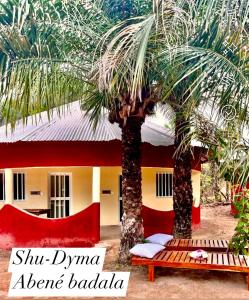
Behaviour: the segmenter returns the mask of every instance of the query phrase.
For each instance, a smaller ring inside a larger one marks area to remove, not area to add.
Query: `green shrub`
[[[249,235],[249,190],[243,190],[240,194],[236,195],[237,199],[234,203],[235,206],[238,212],[237,216],[239,219],[238,223],[235,229],[235,233],[232,238],[229,244],[229,248],[233,251],[238,254],[242,254],[249,255],[248,251]]]

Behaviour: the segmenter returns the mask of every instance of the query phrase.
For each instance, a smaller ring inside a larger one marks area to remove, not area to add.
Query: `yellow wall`
[[[119,193],[119,177],[121,173],[121,168],[119,167],[103,167],[105,168],[101,168],[101,193],[102,191],[103,190],[111,190],[111,194],[101,194],[101,225],[114,225],[119,224],[119,199],[118,201]]]
[[[143,204],[146,206],[154,209],[166,211],[173,210],[173,198],[171,197],[156,197],[156,173],[164,172],[171,173],[174,171],[172,169],[164,168],[143,168],[142,171],[142,182],[143,200]]]
[[[194,204],[195,207],[199,207],[200,203],[200,181],[201,173],[202,172],[198,171],[193,170],[192,173],[192,181]]]
[[[72,191],[71,214],[76,213],[90,205],[92,202],[92,167],[63,167],[59,168],[29,168],[20,170],[12,170],[26,173],[26,199],[23,201],[14,201],[14,205],[20,208],[48,208],[49,192],[49,173],[54,173],[59,172],[72,174]],[[121,173],[121,167],[103,167],[101,170],[101,225],[114,225],[119,224],[119,176]],[[142,168],[142,180],[143,204],[154,209],[167,211],[173,209],[173,202],[172,197],[156,197],[156,172],[172,172],[172,169],[160,168]],[[195,206],[199,206],[200,192],[200,171],[193,171],[192,178]],[[30,191],[41,191],[42,195],[38,196],[30,195]],[[112,194],[103,194],[102,190],[110,190]],[[4,204],[0,201],[0,207]]]
[[[106,167],[101,169],[101,190],[111,190],[111,195],[105,195],[101,194],[101,225],[112,225],[119,224],[119,199],[118,201],[119,193],[119,186],[118,182],[121,171],[121,167]],[[173,210],[173,197],[156,197],[156,172],[173,172],[173,169],[163,168],[142,168],[142,184],[143,200],[143,204],[151,208],[164,211]],[[193,193],[194,198],[195,202],[194,204],[197,208],[199,206],[200,196],[200,171],[193,171],[192,175]]]
[[[48,208],[49,194],[49,174],[59,172],[66,173],[70,173],[71,175],[72,198],[75,201],[71,201],[71,214],[78,212],[91,204],[91,196],[92,172],[92,168],[88,167],[80,167],[82,168],[74,167],[63,167],[59,168],[35,168],[17,169],[13,169],[13,172],[20,172],[25,173],[25,181],[26,185],[25,196],[26,199],[21,201],[14,200],[12,204],[22,209],[43,208]],[[30,192],[33,191],[41,191],[41,195],[31,195]],[[4,203],[0,203],[1,207]]]
[[[143,204],[151,208],[159,210],[166,211],[173,210],[173,197],[156,197],[156,173],[165,172],[169,173],[173,173],[173,169],[165,168],[143,168],[142,177],[143,202]],[[198,208],[200,201],[200,172],[193,170],[192,173],[192,184],[193,188],[194,206]]]

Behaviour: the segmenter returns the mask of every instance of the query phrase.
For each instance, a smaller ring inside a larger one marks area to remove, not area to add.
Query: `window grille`
[[[169,173],[157,173],[156,176],[156,196],[159,197],[172,197],[173,195],[173,174]]]
[[[25,200],[25,174],[23,173],[15,173],[13,174],[14,180],[14,200]]]

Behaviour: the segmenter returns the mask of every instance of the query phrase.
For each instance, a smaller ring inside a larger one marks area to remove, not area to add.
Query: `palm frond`
[[[66,103],[82,98],[87,80],[87,75],[91,68],[93,51],[95,50],[95,43],[101,39],[103,31],[107,30],[111,23],[101,12],[100,8],[93,1],[89,9],[89,1],[78,1],[65,4],[58,0],[52,2],[48,1],[12,0],[6,5],[2,5],[0,12],[0,91],[1,107],[4,111],[5,122],[11,122],[13,127],[18,118],[22,117],[24,121],[31,112],[47,109],[50,114],[51,108],[58,107]]]
[[[3,88],[4,90],[1,101],[5,110],[5,118],[6,122],[11,122],[13,127],[18,118],[22,117],[24,122],[32,112],[37,111],[46,110],[50,112],[52,108],[63,105],[81,98],[84,90],[84,83],[81,75],[78,79],[76,75],[77,70],[74,71],[72,67],[68,68],[66,64],[64,65],[64,69],[62,69],[62,64],[49,61],[29,60],[27,61],[13,63],[8,81],[8,88]]]
[[[187,101],[196,97],[196,93],[214,101],[216,105],[222,107],[229,104],[239,106],[245,110],[248,103],[249,82],[248,69],[249,57],[244,53],[245,46],[248,41],[246,37],[241,38],[240,31],[229,35],[229,28],[223,28],[217,19],[212,22],[207,30],[200,31],[199,36],[196,36],[186,44],[182,46],[173,48],[171,54],[167,51],[161,52],[164,60],[161,65],[166,67],[165,74],[169,68],[169,64],[175,67],[178,72],[165,89],[164,99],[166,100],[177,89],[182,89],[182,95]],[[196,99],[198,104],[200,102]]]
[[[81,107],[86,113],[86,114],[90,116],[90,121],[93,125],[94,131],[99,123],[104,112],[108,112],[115,110],[115,103],[112,98],[109,97],[107,93],[102,93],[93,85],[89,84],[85,86],[85,89],[81,103]]]
[[[156,56],[158,51],[165,46],[166,41],[170,43],[176,42],[179,34],[180,22],[178,22],[178,30],[173,26],[177,17],[184,24],[184,13],[170,4],[168,6],[164,5],[163,9],[160,13],[156,13],[145,16],[134,18],[129,20],[129,25],[125,26],[125,22],[120,23],[107,32],[102,41],[99,52],[103,54],[98,64],[94,79],[97,78],[100,90],[106,90],[111,94],[120,92],[129,94],[132,102],[137,98],[141,98],[141,93],[142,89],[151,79],[156,77],[156,71],[154,67],[157,66]],[[158,31],[162,24],[163,31]]]

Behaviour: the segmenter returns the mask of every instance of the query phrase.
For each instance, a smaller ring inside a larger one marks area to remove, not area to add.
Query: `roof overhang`
[[[13,168],[36,167],[59,166],[121,166],[121,130],[117,124],[111,124],[108,120],[107,114],[103,113],[102,117],[95,131],[90,122],[90,117],[81,110],[79,101],[77,101],[61,109],[61,115],[57,115],[56,109],[50,119],[46,112],[29,117],[24,127],[22,121],[18,122],[13,132],[8,128],[6,136],[6,126],[0,127],[0,155],[5,159],[0,161],[0,168]],[[174,135],[172,131],[151,121],[148,117],[142,127],[142,166],[147,167],[166,167],[173,168],[174,161],[173,157],[174,153]],[[203,159],[203,148],[199,147],[194,147],[194,154],[193,169],[199,170]]]
[[[41,142],[27,142],[5,143],[0,143],[0,156],[5,158],[0,161],[0,169],[9,168],[45,167],[76,166],[121,166],[121,141],[99,142],[83,142],[79,141],[67,142],[62,142],[45,141]],[[142,159],[141,163],[142,167],[154,167],[173,168],[174,164],[174,146],[154,146],[148,143],[143,143],[141,147],[142,155]],[[201,170],[201,158],[202,148],[194,148],[194,157],[192,168],[196,170]]]

